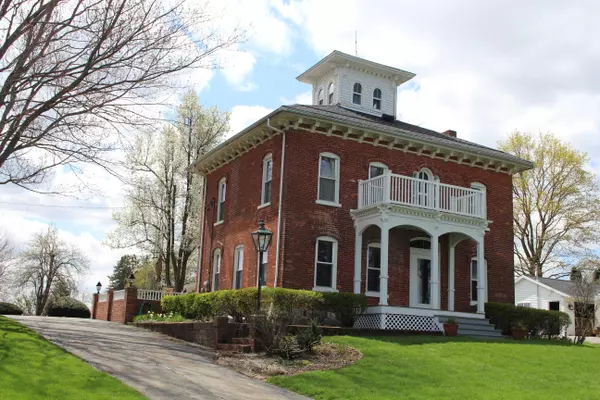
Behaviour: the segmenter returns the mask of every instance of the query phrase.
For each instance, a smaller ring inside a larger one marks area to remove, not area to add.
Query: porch
[[[366,293],[372,305],[358,323],[366,326],[380,325],[382,329],[405,329],[433,331],[440,329],[440,317],[484,319],[484,305],[487,300],[487,266],[485,260],[484,238],[489,222],[486,218],[485,190],[472,189],[439,183],[428,176],[424,179],[398,175],[386,171],[381,175],[358,183],[358,208],[351,211],[355,229],[354,293]]]

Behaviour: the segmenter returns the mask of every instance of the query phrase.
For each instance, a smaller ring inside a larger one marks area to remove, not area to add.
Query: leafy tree
[[[202,108],[194,91],[190,91],[183,97],[175,124],[161,127],[156,131],[140,131],[132,147],[127,149],[126,166],[128,172],[125,208],[112,214],[118,225],[116,230],[108,235],[106,243],[115,248],[138,247],[162,261],[165,284],[181,292],[189,276],[188,266],[193,259],[197,248],[200,231],[198,222],[200,217],[202,185],[202,180],[187,167],[219,143],[228,129],[229,115],[221,112],[216,108]],[[158,281],[163,277],[157,276]]]
[[[580,269],[576,267],[572,267],[572,268],[569,275],[569,279],[572,281],[577,282],[582,280],[582,273]]]
[[[599,186],[594,174],[586,169],[589,160],[586,153],[577,150],[550,134],[536,134],[515,132],[499,144],[500,149],[519,157],[532,161],[535,165],[534,169],[516,174],[513,179],[515,253],[517,257],[516,274],[521,275],[535,275],[537,270],[539,276],[559,277],[568,275],[569,266],[591,255],[590,246],[595,244],[600,237],[600,213]]]
[[[112,275],[109,276],[109,289],[117,290],[121,290],[128,286],[128,280],[131,274],[135,272],[139,264],[139,261],[136,255],[123,255],[120,259],[116,265],[114,266]]]
[[[1,300],[6,293],[8,286],[9,276],[12,268],[14,267],[15,256],[15,252],[11,241],[8,236],[4,231],[0,231],[0,298]]]
[[[144,117],[146,106],[162,106],[164,95],[176,87],[174,79],[179,73],[195,68],[212,68],[216,66],[215,54],[241,41],[241,33],[236,27],[230,32],[223,32],[215,15],[210,15],[208,7],[194,7],[184,1],[148,0],[52,0],[16,1],[2,0],[0,4],[0,16],[3,22],[0,37],[0,71],[2,75],[0,86],[0,185],[10,183],[29,189],[45,181],[49,172],[64,165],[76,171],[78,162],[90,162],[111,169],[108,153],[118,147],[127,126],[153,123]]]
[[[160,288],[160,282],[157,276],[155,265],[155,263],[151,261],[147,261],[142,263],[141,263],[135,273],[135,287],[142,289],[147,289],[156,290]]]

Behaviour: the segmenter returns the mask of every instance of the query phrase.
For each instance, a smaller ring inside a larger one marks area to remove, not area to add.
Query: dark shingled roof
[[[501,151],[478,144],[457,138],[451,137],[445,134],[397,120],[391,121],[386,121],[380,117],[367,114],[347,109],[338,105],[306,105],[294,104],[280,107],[277,111],[287,111],[316,118],[335,120],[365,129],[369,129],[402,136],[410,136],[417,140],[436,143],[441,146],[446,146],[459,149],[489,157],[497,158],[527,166],[531,169],[534,165],[530,162]]]
[[[567,280],[555,279],[540,277],[539,282],[556,290],[565,294],[571,295],[574,291],[575,285],[573,282]],[[532,279],[536,279],[533,276]]]

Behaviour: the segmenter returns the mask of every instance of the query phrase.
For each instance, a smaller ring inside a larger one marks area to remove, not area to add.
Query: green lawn
[[[495,400],[504,399],[509,400],[598,399],[600,395],[600,346],[579,346],[554,342],[543,342],[485,341],[467,338],[421,337],[372,338],[333,337],[326,341],[350,345],[360,350],[365,356],[352,366],[338,370],[309,372],[295,376],[280,376],[271,378],[269,382],[312,397],[319,400],[342,399],[346,400],[403,399],[433,400],[438,399],[457,400],[476,399]]]
[[[18,323],[5,317],[0,316],[0,399],[20,400],[41,399],[81,400],[86,399],[145,399],[141,394],[112,377],[95,369],[88,364],[47,341],[38,334]]]

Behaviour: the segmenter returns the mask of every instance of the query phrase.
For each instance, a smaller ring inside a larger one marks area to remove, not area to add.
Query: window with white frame
[[[262,186],[261,201],[261,205],[269,204],[271,202],[272,188],[272,172],[273,166],[272,159],[272,155],[268,154],[263,160],[262,175]]]
[[[337,240],[330,237],[318,237],[316,242],[314,284],[316,290],[336,290],[337,260]]]
[[[388,168],[385,164],[377,162],[373,162],[369,164],[369,179],[379,176],[383,175],[388,169]]]
[[[366,276],[367,292],[379,293],[380,289],[380,283],[381,261],[380,259],[381,253],[380,243],[373,243],[368,245],[367,252],[367,274]]]
[[[214,291],[219,290],[219,281],[221,265],[221,250],[218,248],[214,250],[213,255],[213,272],[212,281],[213,279],[212,290]]]
[[[375,88],[373,92],[373,108],[379,110],[381,109],[382,99],[382,92],[379,88]]]
[[[362,85],[359,83],[354,83],[353,88],[353,103],[359,105],[361,105],[362,93]]]
[[[330,153],[321,153],[319,160],[319,172],[318,195],[318,201],[331,204],[338,205],[339,201],[339,181],[340,159],[337,155]]]
[[[468,211],[473,214],[480,214],[484,219],[486,216],[486,205],[478,202],[473,198],[469,198]],[[487,189],[483,183],[476,182],[471,183],[471,188],[480,191],[484,194],[484,199]],[[480,203],[483,208],[481,211],[477,209]]]
[[[244,245],[239,245],[235,247],[234,256],[234,260],[233,283],[233,288],[238,289],[242,288],[243,269],[244,253]]]
[[[222,222],[224,219],[224,205],[226,197],[226,178],[222,178],[219,182],[218,187],[218,192],[217,215],[217,222]]]
[[[334,91],[335,89],[334,84],[335,83],[331,82],[328,87],[328,104],[331,105],[333,104],[334,100]]]
[[[319,105],[323,105],[324,103],[324,92],[323,88],[320,88],[318,92],[318,103]]]
[[[476,257],[473,257],[471,261],[471,276],[470,283],[471,281],[470,292],[470,296],[472,304],[476,303],[478,299],[478,289],[477,291],[479,275],[477,259]],[[488,261],[484,260],[484,266],[487,266],[487,262]]]
[[[268,249],[267,251],[263,252],[262,258],[262,262],[259,266],[259,277],[260,281],[259,282],[261,286],[266,286],[267,276],[268,252]],[[259,255],[259,260],[260,258],[260,253]]]
[[[434,196],[433,192],[432,183],[434,179],[432,171],[427,168],[423,168],[415,174],[415,177],[419,179],[416,183],[415,191],[417,204],[421,206],[428,207],[433,206]]]
[[[517,306],[529,308],[531,308],[531,303],[529,302],[521,302],[517,304]]]

